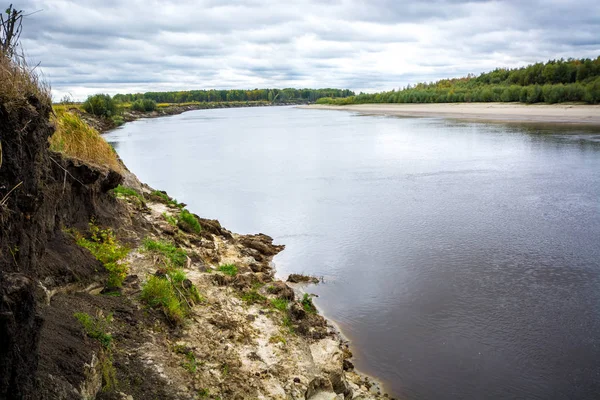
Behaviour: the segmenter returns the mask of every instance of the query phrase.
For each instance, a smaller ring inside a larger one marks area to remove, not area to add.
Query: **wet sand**
[[[368,104],[337,106],[333,105],[320,105],[300,106],[300,108],[354,111],[365,115],[388,115],[410,117],[439,117],[466,120],[477,120],[499,122],[534,123],[544,123],[600,126],[600,105],[558,104],[554,105],[540,104],[531,105],[516,103],[443,103],[439,104]]]

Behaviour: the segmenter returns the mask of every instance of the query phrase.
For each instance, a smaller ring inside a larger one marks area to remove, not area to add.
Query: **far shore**
[[[385,115],[409,117],[437,117],[477,121],[528,123],[545,123],[594,126],[600,126],[600,105],[566,104],[536,104],[530,105],[518,103],[446,103],[424,104],[385,104],[333,105],[316,105],[299,106],[299,108],[312,109],[339,110],[352,111],[367,115]]]

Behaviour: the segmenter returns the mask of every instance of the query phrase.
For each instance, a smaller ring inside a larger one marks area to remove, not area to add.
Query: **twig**
[[[9,195],[17,188],[21,185],[22,185],[23,181],[21,181],[16,185],[4,196],[0,202],[0,206],[4,206],[8,200]]]
[[[76,178],[70,173],[67,170],[51,157],[49,157],[55,164],[65,171],[65,173],[69,175],[72,178],[83,186],[85,187],[85,184],[84,184]]]

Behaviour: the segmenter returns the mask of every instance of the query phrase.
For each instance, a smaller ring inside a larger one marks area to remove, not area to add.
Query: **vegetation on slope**
[[[356,96],[341,99],[327,98],[318,99],[317,103],[338,105],[372,103],[440,103],[463,102],[511,102],[536,103],[583,102],[591,104],[600,104],[600,56],[594,60],[586,59],[551,60],[546,63],[537,63],[525,67],[512,69],[499,69],[476,76],[471,75],[461,78],[445,79],[430,83],[420,83],[413,87],[409,86],[404,89],[372,94],[362,93]]]

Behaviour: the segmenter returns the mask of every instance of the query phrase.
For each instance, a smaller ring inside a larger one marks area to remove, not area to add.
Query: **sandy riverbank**
[[[544,123],[600,126],[600,105],[557,104],[553,105],[541,104],[529,105],[517,103],[443,103],[439,104],[367,104],[340,106],[328,105],[318,105],[300,106],[300,108],[355,111],[363,114],[388,115],[410,117],[439,117],[466,120],[525,123]]]

